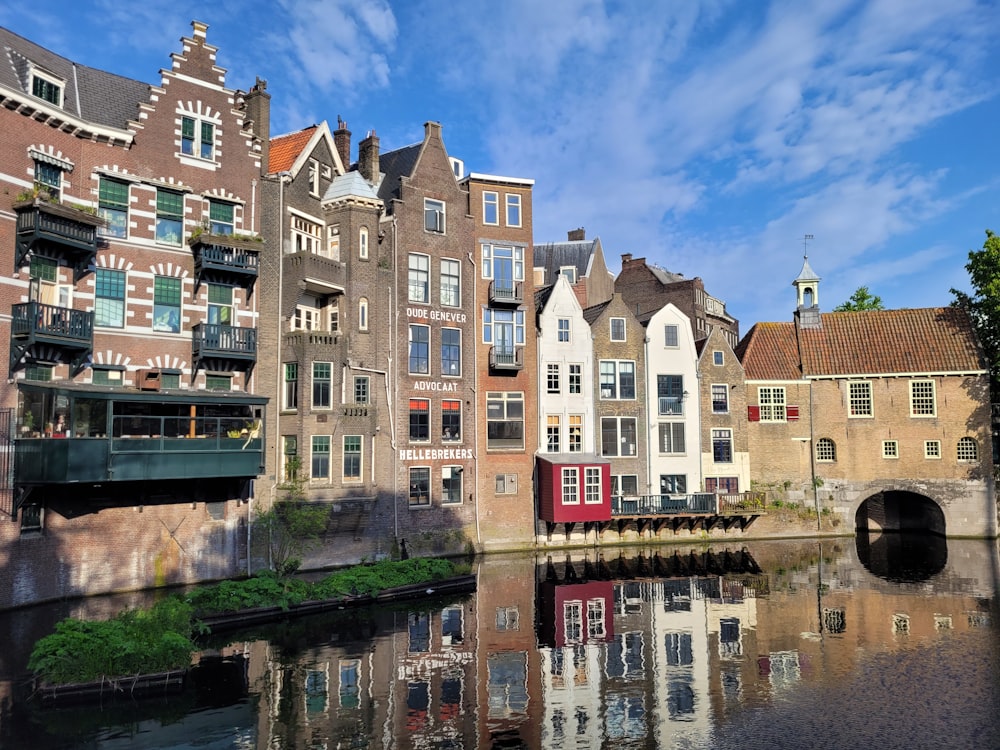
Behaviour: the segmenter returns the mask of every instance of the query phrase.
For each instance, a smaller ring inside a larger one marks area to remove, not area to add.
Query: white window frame
[[[917,379],[909,381],[910,401],[910,416],[913,418],[934,418],[937,416],[936,405],[936,384],[934,380],[926,379]],[[918,409],[918,404],[927,402],[929,400],[929,410],[923,406]],[[918,390],[929,390],[929,394],[926,392],[918,394]]]
[[[499,193],[495,191],[483,191],[483,223],[486,225],[499,226]],[[490,214],[491,207],[493,216],[491,221]]]
[[[522,204],[520,194],[514,193],[508,193],[505,197],[505,222],[508,227],[522,227]],[[512,219],[512,211],[515,215],[513,222]]]
[[[309,185],[309,192],[312,197],[320,197],[320,164],[317,159],[311,158],[308,160],[307,177]]]
[[[724,352],[720,350],[713,350],[713,364],[716,366],[724,366]]]
[[[924,455],[925,459],[939,460],[942,458],[941,445],[941,440],[924,440]]]
[[[760,422],[769,423],[783,423],[787,421],[787,400],[785,386],[759,386],[758,391],[758,403]]]
[[[444,201],[428,198],[424,198],[424,231],[429,233],[440,234],[446,234],[446,205]]]
[[[462,301],[461,274],[461,261],[450,258],[444,258],[440,260],[439,275],[439,286],[440,304],[445,307],[461,307]],[[447,280],[453,280],[453,283],[446,283]]]
[[[624,342],[627,340],[626,325],[626,319],[623,317],[611,317],[609,323],[609,336],[611,342]],[[616,326],[620,327],[620,331],[616,331]]]
[[[962,463],[973,463],[979,461],[979,447],[978,442],[972,436],[964,436],[958,440],[956,447],[956,460]],[[972,446],[970,451],[968,446]]]
[[[673,349],[675,348],[679,348],[679,326],[675,324],[666,324],[664,327],[664,347]]]
[[[606,457],[633,458],[638,457],[639,439],[639,421],[636,417],[610,415],[601,417],[601,456]],[[609,453],[605,444],[605,434],[604,425],[605,421],[615,421],[615,453]],[[635,441],[631,446],[632,452],[623,452],[623,445],[627,445],[623,436],[622,424],[628,422],[632,422],[632,431]]]
[[[637,398],[638,387],[636,362],[632,360],[600,360],[599,364],[600,388],[600,400],[620,400],[631,401]],[[632,396],[622,396],[622,365],[630,365],[632,377]],[[614,395],[604,395],[611,392],[604,388],[604,374],[612,374],[614,378]],[[604,372],[604,365],[613,365],[613,372],[609,373]]]
[[[65,81],[32,65],[30,72],[29,89],[29,94],[36,99],[43,101],[50,105],[62,109],[65,101],[65,91],[66,83]],[[34,95],[34,80],[36,78],[45,83],[58,89],[58,102],[55,103],[45,98]]]
[[[849,418],[871,418],[874,416],[873,409],[873,400],[872,385],[871,381],[848,381],[848,414]]]
[[[430,263],[430,255],[410,252],[408,256],[408,303],[430,304],[430,282],[431,278]],[[419,293],[422,285],[422,294]],[[418,293],[414,294],[416,289]]]
[[[713,414],[728,414],[730,401],[729,396],[730,388],[728,384],[722,383],[714,383],[710,385],[711,409]],[[723,404],[723,408],[717,408],[717,404]],[[721,394],[722,398],[716,398],[716,394]]]
[[[882,440],[882,459],[898,459],[899,455],[898,440]]]
[[[342,436],[341,447],[341,482],[345,484],[361,484],[364,480],[364,435],[347,434]],[[346,465],[346,459],[348,455],[357,456],[357,476],[349,476],[345,473]],[[352,441],[357,440],[358,450],[349,454],[346,450],[348,440]]]
[[[571,323],[569,318],[559,318],[557,321],[557,341],[560,343],[569,343],[571,336]]]
[[[359,259],[368,259],[369,255],[369,231],[366,225],[359,228],[359,236],[358,234],[359,242]]]
[[[836,444],[834,440],[828,437],[824,437],[817,440],[816,444],[815,453],[816,461],[823,463],[832,463],[837,461],[837,453]]]
[[[579,467],[561,467],[560,496],[562,506],[572,505],[577,506],[581,504],[580,493],[580,478]]]
[[[603,486],[600,467],[584,467],[584,503],[587,505],[599,505],[602,501],[602,494]]]

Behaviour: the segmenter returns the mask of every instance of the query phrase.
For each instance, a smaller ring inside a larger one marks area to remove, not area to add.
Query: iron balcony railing
[[[497,345],[490,348],[490,367],[494,369],[503,370],[519,370],[523,369],[523,346],[501,346]]]
[[[192,329],[193,354],[195,358],[218,357],[232,359],[256,360],[257,352],[257,329],[218,324],[198,323]]]
[[[641,495],[634,496],[616,495],[611,498],[611,516],[654,516],[688,514],[703,514],[722,515],[731,513],[764,512],[766,498],[759,492],[752,492],[725,494],[706,492],[702,493]]]
[[[71,343],[89,344],[93,337],[93,313],[33,301],[12,305],[12,335],[16,337],[30,337],[49,340],[56,343],[61,340]]]
[[[489,300],[491,304],[519,304],[523,302],[523,282],[515,281],[494,280],[490,283],[488,293]]]

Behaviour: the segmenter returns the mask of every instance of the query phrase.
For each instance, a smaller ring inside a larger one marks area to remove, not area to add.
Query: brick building
[[[750,457],[748,441],[745,376],[742,364],[720,328],[713,328],[708,337],[700,341],[698,368],[698,386],[700,390],[701,468],[703,476],[704,489],[709,492],[731,493],[744,492],[750,490]]]
[[[607,268],[600,237],[587,241],[585,229],[579,228],[568,232],[566,241],[539,243],[534,246],[533,259],[534,278],[536,287],[551,286],[559,275],[567,277],[583,309],[609,301],[615,290],[614,277]]]
[[[265,399],[254,396],[257,352],[257,281],[260,252],[260,173],[269,120],[269,96],[260,80],[248,92],[227,88],[205,25],[197,22],[154,86],[73,63],[6,30],[0,30],[0,124],[3,192],[10,198],[0,209],[0,249],[6,257],[0,312],[0,336],[9,341],[9,374],[0,389],[0,405],[13,415],[14,487],[4,489],[6,509],[18,522],[0,526],[5,559],[0,605],[9,606],[43,599],[232,576],[245,570],[250,479],[259,474]]]
[[[631,254],[622,254],[622,269],[614,280],[614,291],[620,294],[642,323],[670,302],[689,318],[695,340],[700,341],[708,336],[714,326],[720,328],[733,348],[739,340],[739,322],[726,311],[725,302],[707,293],[700,277],[688,278],[647,263],[645,258],[634,259]]]
[[[993,489],[988,372],[967,314],[957,307],[836,313],[819,311],[819,279],[806,262],[795,284],[798,305],[791,323],[756,323],[736,349],[745,371],[751,478],[765,486],[787,482],[809,506],[841,515],[846,528],[928,528],[939,533],[996,536],[997,518]]]

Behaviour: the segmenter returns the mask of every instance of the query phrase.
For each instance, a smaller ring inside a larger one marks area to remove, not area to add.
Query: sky
[[[746,332],[757,321],[789,321],[796,302],[791,283],[802,267],[803,252],[820,278],[819,306],[829,312],[863,284],[890,309],[948,305],[952,288],[968,290],[968,251],[982,248],[986,230],[1000,227],[1000,0],[635,0],[508,0],[504,2],[425,0],[145,0],[141,4],[86,0],[65,5],[5,2],[0,8],[0,25],[76,62],[154,84],[196,19],[206,24],[228,87],[247,90],[258,76],[269,83],[272,136],[343,117],[357,142],[375,129],[384,152],[422,141],[425,121],[440,121],[448,154],[464,160],[467,171],[533,179],[534,242],[565,241],[568,231],[582,226],[589,238],[600,237],[608,267],[617,273],[623,252],[689,278],[699,276]]]

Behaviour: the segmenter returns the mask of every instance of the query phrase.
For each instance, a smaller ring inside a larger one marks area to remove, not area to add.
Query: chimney
[[[367,137],[359,143],[359,147],[358,168],[361,174],[370,184],[374,185],[378,184],[380,174],[379,159],[379,140],[374,129],[369,132]]]
[[[244,97],[245,121],[245,128],[251,131],[260,141],[262,170],[266,174],[269,170],[269,165],[270,95],[267,91],[267,81],[257,77],[254,85]]]
[[[632,257],[633,257],[631,253],[623,253],[621,257],[623,266],[628,263],[632,261]]]
[[[335,146],[338,153],[345,172],[350,169],[351,141],[351,133],[347,128],[347,124],[338,114],[337,128],[333,134]]]
[[[582,241],[586,239],[585,228],[581,227],[576,229],[568,231],[568,241]]]

